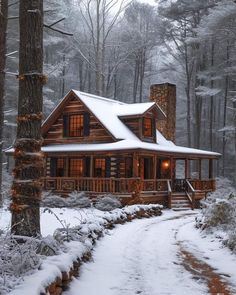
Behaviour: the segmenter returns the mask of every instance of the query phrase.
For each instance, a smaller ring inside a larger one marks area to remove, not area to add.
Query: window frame
[[[154,130],[153,126],[154,128],[153,123],[153,118],[149,117],[143,117],[142,125],[143,133],[143,137],[148,138],[153,138],[153,128]],[[145,125],[145,121],[149,120],[147,121],[149,121],[148,125],[151,127],[149,129],[145,128],[146,124]],[[150,133],[147,133],[148,132]]]
[[[84,114],[69,114],[68,117],[68,136],[71,137],[84,137]],[[71,121],[74,116],[75,121],[74,125],[75,130],[71,130],[73,129],[71,127],[72,123]],[[77,126],[78,122],[80,125],[80,127]],[[76,134],[71,134],[74,133]]]
[[[81,112],[77,113],[76,112],[70,113],[64,113],[63,116],[63,138],[81,138],[90,136],[90,118],[91,116],[89,112],[83,111],[85,112]],[[80,121],[79,132],[76,130],[76,126],[75,128],[74,126],[75,130],[73,133],[71,126],[71,121],[73,116],[76,117],[80,117]]]
[[[50,177],[65,177],[66,175],[66,158],[64,157],[51,157],[50,160]],[[61,160],[62,164],[63,165],[58,165]],[[60,166],[62,167],[59,167]]]
[[[105,178],[106,176],[106,157],[98,157],[94,158],[94,170],[93,168],[94,177]],[[96,161],[104,161],[104,163],[101,168],[100,167],[96,167]],[[101,174],[100,176],[97,170],[97,169],[102,169],[101,170]]]
[[[84,177],[85,169],[85,167],[84,158],[80,157],[76,158],[72,157],[67,160],[69,160],[68,175],[70,177],[78,178],[79,177]],[[80,171],[81,169],[81,173],[75,175],[74,176],[72,172],[76,172],[77,171],[76,169],[72,170],[71,171],[72,165],[72,161],[80,161],[80,164],[82,165],[73,165],[78,168],[79,168]]]

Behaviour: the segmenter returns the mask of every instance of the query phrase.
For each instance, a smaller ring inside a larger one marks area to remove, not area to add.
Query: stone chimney
[[[176,122],[176,85],[168,83],[165,83],[161,84],[156,84],[151,86],[150,93],[150,100],[155,102],[159,105],[166,115],[166,119],[164,120],[157,120],[157,128],[163,135],[166,139],[175,142]]]

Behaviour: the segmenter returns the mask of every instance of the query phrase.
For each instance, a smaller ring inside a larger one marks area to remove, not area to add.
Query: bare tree
[[[3,134],[4,112],[4,105],[5,83],[5,76],[6,54],[6,34],[7,30],[8,8],[8,0],[1,0],[0,3],[0,203],[2,203],[2,196],[1,192],[2,180],[2,167],[3,159],[2,155],[3,139]]]
[[[107,46],[108,39],[116,23],[117,23],[122,11],[123,11],[130,1],[124,0],[120,1],[116,0],[85,0],[80,2],[80,11],[82,16],[86,27],[91,37],[91,43],[93,51],[93,63],[95,71],[95,87],[97,95],[104,95],[106,87],[105,78],[105,61]]]
[[[20,10],[19,14],[20,30],[19,72],[19,95],[17,125],[17,133],[14,156],[15,160],[14,179],[12,187],[12,202],[11,206],[12,216],[12,233],[25,236],[35,236],[40,234],[40,217],[39,206],[41,195],[41,184],[40,179],[43,166],[43,155],[41,152],[41,132],[42,110],[42,89],[45,81],[45,77],[42,72],[43,70],[43,0],[20,0]]]

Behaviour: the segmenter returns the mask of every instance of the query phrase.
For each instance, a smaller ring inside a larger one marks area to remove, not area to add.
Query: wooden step
[[[177,211],[184,210],[190,210],[191,208],[191,204],[188,198],[185,193],[176,193],[172,194],[171,206],[173,210],[179,210]]]

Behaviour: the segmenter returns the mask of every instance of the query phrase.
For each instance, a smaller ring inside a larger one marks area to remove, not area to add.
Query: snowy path
[[[195,216],[191,213],[182,212],[176,213],[169,211],[160,217],[143,220],[138,220],[118,227],[112,231],[100,241],[95,249],[93,256],[94,261],[82,266],[80,277],[72,282],[70,290],[63,294],[68,295],[133,295],[137,294],[148,295],[170,294],[177,295],[183,294],[196,295],[209,294],[209,285],[189,269],[184,266],[184,258],[181,251],[183,236],[182,232],[178,241],[179,230],[193,223]]]

